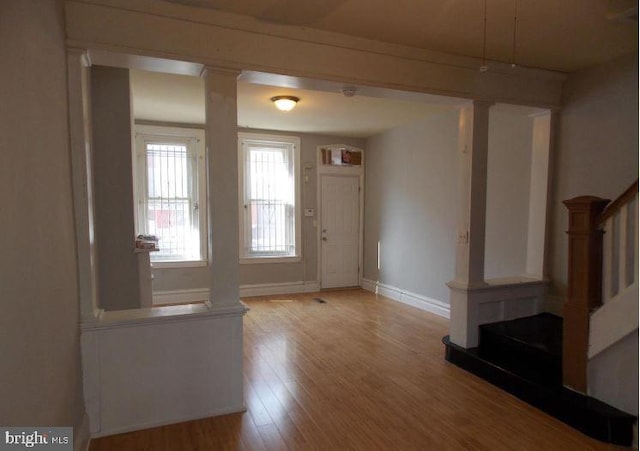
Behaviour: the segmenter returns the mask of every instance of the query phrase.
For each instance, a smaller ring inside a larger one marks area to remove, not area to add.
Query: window
[[[154,264],[165,262],[174,265],[186,262],[203,262],[206,258],[206,206],[204,160],[204,134],[203,130],[147,126],[138,125],[136,129],[136,157],[134,161],[135,172],[136,223],[137,233],[156,235],[159,239],[159,252],[151,252],[151,259]]]
[[[299,171],[299,139],[294,137],[247,134],[239,134],[239,162],[241,229],[240,235],[241,255],[241,262],[272,262],[300,258],[300,218],[299,185],[298,175]]]

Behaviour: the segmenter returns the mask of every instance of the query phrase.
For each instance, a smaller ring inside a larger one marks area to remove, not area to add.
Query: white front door
[[[344,176],[322,175],[321,184],[321,288],[328,288],[357,286],[359,282],[359,185],[360,176]]]

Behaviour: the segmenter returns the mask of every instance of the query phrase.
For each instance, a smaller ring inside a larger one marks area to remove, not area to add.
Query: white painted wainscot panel
[[[194,419],[236,412],[244,410],[242,378],[242,322],[246,307],[241,304],[217,309],[208,303],[158,307],[124,311],[100,312],[95,320],[82,322],[82,345],[85,399],[93,437],[108,435]]]

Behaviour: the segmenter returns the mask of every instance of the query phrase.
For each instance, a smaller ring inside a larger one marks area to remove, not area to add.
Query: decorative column
[[[140,308],[140,280],[138,270],[138,259],[135,253],[134,186],[133,180],[131,98],[130,71],[124,68],[101,66],[92,66],[90,74],[92,156],[93,160],[92,169],[96,248],[99,303],[100,307],[108,311]]]
[[[541,280],[546,277],[548,207],[549,191],[550,158],[553,142],[553,129],[558,117],[557,111],[548,110],[543,113],[539,113],[531,116],[533,129],[531,159],[531,173],[529,191],[529,211],[526,262],[526,274],[530,277]]]
[[[78,260],[78,279],[80,303],[81,320],[93,320],[97,316],[98,304],[97,270],[96,259],[97,261],[94,227],[94,210],[91,147],[91,131],[89,97],[88,74],[90,63],[86,50],[77,48],[67,48],[67,80],[68,90],[70,141],[75,224],[76,230],[76,249]]]
[[[485,232],[487,185],[487,167],[490,102],[476,100],[460,110],[459,120],[458,179],[458,196],[457,207],[458,217],[455,279],[448,284],[451,290],[450,298],[451,318],[450,341],[458,345],[467,348],[477,345],[477,335],[478,317],[477,308],[470,298],[472,290],[486,286],[484,278]]]
[[[581,196],[563,202],[569,210],[568,280],[568,297],[564,307],[563,340],[563,384],[575,390],[586,393],[587,387],[587,367],[590,312],[601,305],[602,241],[602,232],[598,226],[598,217],[610,201],[591,196]]]
[[[206,108],[206,138],[207,148],[206,157],[208,206],[210,289],[209,299],[213,309],[239,306],[239,231],[238,186],[237,121],[237,78],[241,71],[215,67],[205,67],[202,74],[205,80]]]

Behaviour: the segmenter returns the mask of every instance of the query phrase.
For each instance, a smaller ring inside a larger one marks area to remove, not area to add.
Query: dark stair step
[[[530,380],[552,386],[558,386],[562,384],[562,330],[563,322],[562,318],[548,313],[543,313],[534,316],[513,320],[481,325],[479,329],[479,341],[478,352],[481,357]]]
[[[602,441],[624,446],[631,446],[633,438],[633,428],[636,418],[593,398],[570,390],[559,384],[530,377],[530,373],[518,374],[518,365],[511,369],[503,367],[492,359],[485,358],[477,348],[465,349],[450,342],[446,335],[443,339],[446,360],[476,375],[510,393],[533,406],[549,414],[589,436]]]

